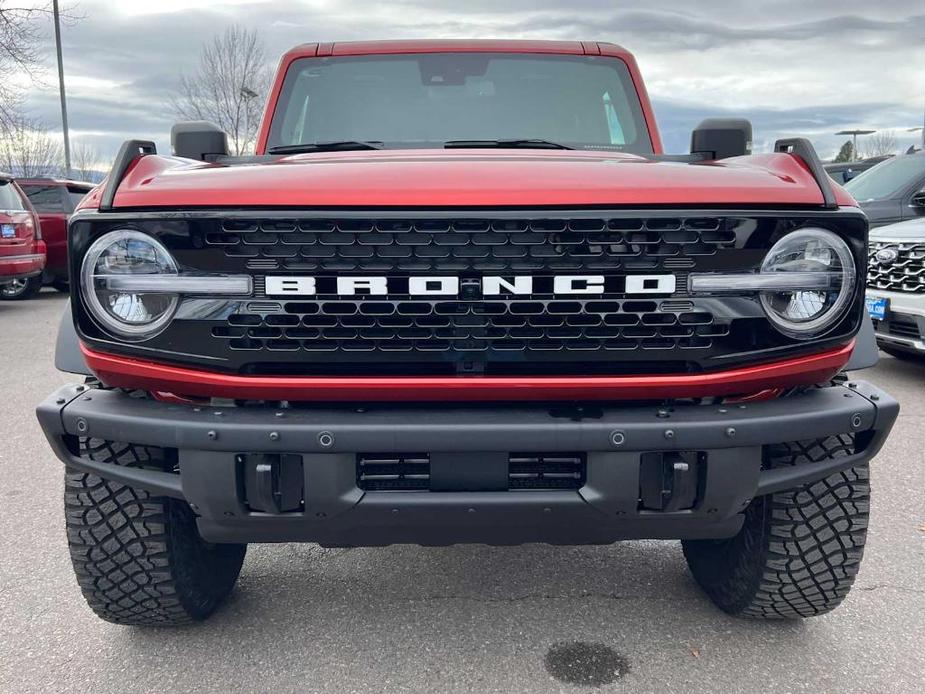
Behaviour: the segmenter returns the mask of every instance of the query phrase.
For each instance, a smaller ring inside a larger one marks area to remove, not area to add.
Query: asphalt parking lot
[[[611,657],[622,675],[593,692],[915,692],[925,686],[925,366],[888,358],[863,375],[893,393],[904,406],[892,437],[873,465],[874,498],[870,533],[862,572],[848,600],[832,615],[799,623],[760,623],[733,619],[716,610],[695,587],[676,542],[635,542],[603,547],[560,548],[538,545],[507,549],[472,546],[433,549],[404,546],[382,549],[325,550],[313,545],[252,545],[232,601],[205,624],[182,629],[144,630],[110,625],[97,619],[85,605],[71,572],[63,527],[62,468],[47,447],[33,415],[34,406],[51,390],[71,377],[54,371],[54,337],[65,299],[48,290],[30,303],[0,303],[0,369],[3,375],[0,428],[0,692],[76,691],[369,692],[503,692],[592,691],[591,687],[563,682],[572,675],[590,682],[602,658]]]

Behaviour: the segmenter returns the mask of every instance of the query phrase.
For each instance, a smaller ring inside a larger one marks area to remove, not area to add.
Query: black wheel
[[[711,599],[723,610],[737,616],[768,619],[812,617],[829,612],[840,604],[852,586],[862,558],[868,524],[870,495],[869,470],[865,464],[798,488],[757,498],[748,507],[743,528],[734,538],[721,541],[696,540],[682,542],[685,558],[695,579]],[[831,437],[826,440],[779,445],[772,449],[772,467],[804,464],[845,454],[851,442],[847,437]]]
[[[51,282],[51,286],[57,291],[65,294],[69,293],[70,289],[69,283],[67,279],[57,278]]]
[[[194,514],[187,503],[176,499],[151,495],[144,491],[78,471],[67,470],[65,477],[65,514],[70,553],[75,573],[84,596],[95,613],[104,620],[120,624],[153,626],[181,624],[204,619],[216,609],[231,591],[242,566],[246,544],[208,544],[198,534]],[[171,470],[175,462],[167,460],[163,449],[91,439],[81,442],[82,456],[129,466]]]
[[[32,298],[41,291],[43,284],[40,276],[21,279],[16,279],[0,286],[0,299],[5,300],[24,300]]]
[[[893,347],[889,345],[879,344],[879,349],[888,354],[898,359],[913,361],[919,361],[923,360],[923,355]]]

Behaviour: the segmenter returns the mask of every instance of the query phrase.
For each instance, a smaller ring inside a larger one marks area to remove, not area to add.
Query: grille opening
[[[509,453],[508,458],[508,490],[572,490],[581,488],[586,483],[586,460],[584,454],[574,453]],[[431,491],[431,459],[429,453],[364,453],[357,455],[357,486],[364,491]]]
[[[425,453],[409,453],[405,454],[361,454],[357,456],[357,487],[367,491],[403,491],[428,490],[430,485],[430,456]]]
[[[585,485],[586,478],[586,463],[584,454],[556,453],[545,454],[539,453],[512,453],[509,458],[509,490],[549,490],[578,489]]]
[[[887,321],[875,321],[875,330],[879,332],[884,332],[888,334],[917,340],[921,338],[921,332],[917,320],[912,317],[906,317],[897,315],[893,315]]]

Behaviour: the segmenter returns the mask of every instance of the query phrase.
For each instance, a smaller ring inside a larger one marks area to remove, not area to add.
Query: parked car
[[[47,247],[47,263],[41,280],[46,284],[50,284],[60,291],[68,291],[67,240],[67,220],[83,197],[93,188],[94,184],[76,181],[46,178],[26,179],[19,178],[17,183],[28,197],[39,218],[43,238]]]
[[[853,179],[863,172],[889,158],[889,155],[869,158],[861,160],[849,162],[826,163],[824,166],[825,171],[838,183],[842,185]]]
[[[876,227],[925,216],[925,152],[896,156],[888,159],[862,173],[845,184],[845,189],[855,198],[869,218],[871,227]]]
[[[867,307],[873,321],[878,345],[886,352],[898,357],[925,357],[925,217],[878,228],[870,233]]]
[[[680,538],[689,569],[708,597],[730,614],[762,619],[814,617],[834,609],[847,595],[861,562],[870,505],[869,465],[895,422],[899,404],[877,386],[840,375],[875,363],[877,350],[863,307],[868,220],[847,193],[830,181],[808,139],[778,140],[771,154],[751,157],[751,126],[744,119],[707,119],[693,131],[691,153],[667,158],[634,56],[609,43],[498,40],[329,43],[300,45],[283,57],[252,158],[229,157],[226,133],[202,120],[173,126],[173,156],[159,155],[153,141],[125,141],[107,181],[84,199],[68,226],[74,300],[57,342],[56,365],[94,379],[63,386],[40,405],[37,417],[64,467],[68,545],[77,579],[91,608],[102,618],[121,624],[162,625],[205,619],[231,592],[250,542],[316,542],[329,546],[380,546],[394,543],[595,544],[633,538]]]
[[[18,299],[29,298],[40,291],[42,284],[41,275],[46,263],[46,248],[41,236],[40,224],[34,211],[26,196],[9,174],[0,173],[0,299]]]

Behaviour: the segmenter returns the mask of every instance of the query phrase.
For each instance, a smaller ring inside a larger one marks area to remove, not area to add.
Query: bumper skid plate
[[[190,502],[204,538],[214,542],[313,541],[332,546],[375,546],[396,543],[439,545],[468,542],[511,544],[536,541],[565,544],[605,543],[629,538],[722,538],[734,535],[742,525],[743,511],[754,497],[808,483],[869,460],[879,451],[899,411],[896,400],[868,383],[856,382],[760,403],[720,405],[538,406],[505,403],[486,406],[252,407],[193,407],[130,397],[122,392],[77,386],[64,386],[38,407],[39,422],[59,458],[71,468]],[[120,466],[80,455],[79,441],[92,438],[173,449],[179,464],[167,471]],[[814,462],[767,469],[765,451],[776,443],[817,441],[827,437],[849,437],[852,446]],[[373,491],[362,487],[360,468],[370,458],[395,467]],[[387,488],[398,481],[412,486]]]

